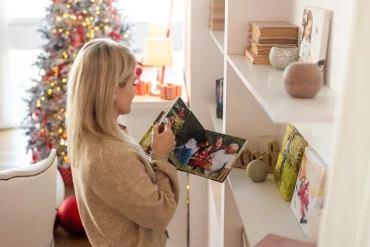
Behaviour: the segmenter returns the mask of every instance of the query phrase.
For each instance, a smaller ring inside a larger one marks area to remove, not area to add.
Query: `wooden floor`
[[[27,141],[23,130],[0,130],[0,167],[2,164],[18,166],[23,166],[31,161],[31,154],[25,154],[25,148],[27,144]],[[58,227],[55,233],[55,247],[90,247],[89,241],[85,238],[76,238],[72,236],[67,233],[60,227]],[[66,189],[65,197],[69,196],[74,194],[72,186],[66,186],[65,191]]]

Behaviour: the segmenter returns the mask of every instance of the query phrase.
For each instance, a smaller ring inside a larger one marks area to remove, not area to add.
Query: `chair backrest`
[[[57,158],[55,149],[53,149],[48,158],[35,164],[28,166],[6,170],[0,173],[0,246],[5,247],[46,247],[53,246],[53,228],[56,212],[55,206],[56,200],[56,180]]]

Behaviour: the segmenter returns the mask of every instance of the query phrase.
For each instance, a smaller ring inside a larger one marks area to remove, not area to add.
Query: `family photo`
[[[314,63],[318,65],[322,72],[324,72],[329,34],[330,24],[330,16],[331,14],[329,10],[318,8],[314,8],[306,7],[303,12],[301,29],[302,33],[300,41],[299,56],[299,61],[304,62],[309,62]]]
[[[210,131],[205,130],[199,132],[185,140],[186,141],[179,145],[170,156],[175,161],[175,165],[180,169],[204,177],[221,182],[225,179],[227,175],[233,167],[236,160],[246,141],[243,139],[229,136]]]

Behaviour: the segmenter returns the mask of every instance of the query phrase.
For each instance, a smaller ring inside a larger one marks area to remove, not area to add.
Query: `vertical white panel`
[[[331,170],[328,187],[328,194],[326,198],[319,246],[356,247],[362,247],[361,241],[364,234],[363,230],[364,220],[368,211],[369,200],[368,189],[370,185],[369,169],[370,131],[370,98],[367,93],[370,91],[368,61],[370,54],[369,42],[370,38],[369,23],[370,25],[370,16],[368,12],[370,8],[370,1],[366,0],[355,0],[355,6],[354,13],[348,12],[351,31],[348,37],[350,41],[349,46],[342,49],[351,51],[350,56],[344,59],[346,69],[344,72],[338,71],[338,77],[343,79],[344,90],[336,132],[336,138],[335,153],[333,157],[333,164],[335,164]]]

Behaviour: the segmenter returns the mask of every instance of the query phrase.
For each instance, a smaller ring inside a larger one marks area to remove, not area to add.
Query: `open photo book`
[[[161,133],[164,129],[164,124],[169,124],[176,139],[176,149],[169,154],[169,161],[179,169],[179,170],[220,182],[224,182],[230,171],[234,166],[240,155],[244,149],[247,143],[246,139],[240,138],[211,131],[204,129],[202,125],[179,96],[170,109],[166,112],[161,112],[142,138],[139,143],[146,153],[151,154],[151,148],[152,129],[156,124],[160,124],[159,132]]]

